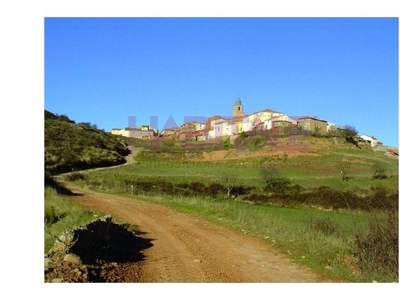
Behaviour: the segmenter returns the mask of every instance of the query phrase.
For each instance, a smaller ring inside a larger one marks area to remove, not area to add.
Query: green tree
[[[340,131],[341,135],[346,139],[346,141],[353,144],[359,148],[358,142],[357,142],[356,138],[358,134],[358,132],[355,127],[349,125],[345,125]]]
[[[343,161],[343,159],[342,159],[337,163],[337,167],[340,171],[341,177],[342,177],[342,181],[347,181],[349,178],[348,174],[350,170],[351,166],[351,162],[347,161]]]
[[[231,194],[232,190],[236,184],[237,184],[238,180],[237,176],[231,173],[223,173],[221,176],[221,181],[224,187],[226,188],[227,192],[225,198],[227,198],[231,197]]]
[[[346,138],[353,138],[357,136],[358,134],[358,132],[355,127],[349,125],[345,125],[341,130],[341,134]]]
[[[266,191],[283,192],[287,187],[290,183],[288,179],[284,177],[280,171],[277,167],[270,164],[265,166],[260,167],[259,173],[261,182],[264,189]]]

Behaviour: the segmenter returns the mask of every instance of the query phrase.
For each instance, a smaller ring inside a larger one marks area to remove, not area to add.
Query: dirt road
[[[162,206],[138,200],[113,195],[103,194],[81,189],[71,184],[66,184],[72,191],[81,195],[73,198],[78,202],[99,211],[117,216],[134,225],[138,225],[145,238],[151,240],[152,246],[142,251],[145,256],[140,277],[140,282],[213,282],[217,283],[230,282],[256,282],[260,283],[275,282],[327,282],[322,277],[308,269],[291,262],[289,258],[280,255],[269,245],[261,239],[234,232],[214,225],[201,219],[183,214]]]

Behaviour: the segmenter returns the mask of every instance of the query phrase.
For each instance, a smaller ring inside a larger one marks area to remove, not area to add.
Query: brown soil
[[[326,282],[330,281],[310,269],[295,263],[289,258],[280,254],[262,239],[239,233],[214,225],[202,219],[180,213],[160,205],[124,197],[99,193],[82,189],[70,184],[66,185],[77,195],[73,197],[77,202],[98,211],[116,216],[133,225],[137,225],[142,232],[141,237],[147,244],[139,249],[141,260],[123,261],[109,261],[103,262],[99,260],[91,262],[89,269],[93,272],[101,275],[102,281],[115,282],[213,282],[217,283],[230,282],[256,282],[260,283],[275,282]],[[83,271],[75,269],[74,273]],[[91,282],[89,277],[85,282]],[[62,266],[59,270],[62,274]],[[68,272],[66,266],[64,272]]]
[[[223,161],[243,159],[251,158],[255,158],[269,156],[274,157],[281,157],[285,156],[289,158],[296,157],[305,156],[309,157],[313,156],[319,156],[313,148],[307,145],[282,145],[280,146],[267,146],[257,151],[242,150],[238,149],[226,150],[221,150],[210,152],[204,152],[200,160],[203,161]]]

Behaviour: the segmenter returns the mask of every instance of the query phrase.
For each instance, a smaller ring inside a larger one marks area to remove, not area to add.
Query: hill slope
[[[122,139],[98,129],[88,123],[81,123],[77,124],[66,116],[62,115],[60,116],[45,110],[45,171],[54,174],[76,170],[81,170],[90,168],[116,165],[126,163],[124,156],[130,154],[126,142]]]

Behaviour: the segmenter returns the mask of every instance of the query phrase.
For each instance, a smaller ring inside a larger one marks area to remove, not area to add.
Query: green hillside
[[[70,171],[109,166],[122,164],[126,162],[124,157],[129,154],[126,143],[121,137],[117,137],[96,128],[96,126],[89,123],[76,123],[64,115],[57,115],[45,110],[45,170],[51,174],[57,174]]]

